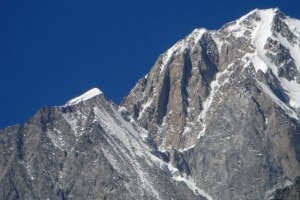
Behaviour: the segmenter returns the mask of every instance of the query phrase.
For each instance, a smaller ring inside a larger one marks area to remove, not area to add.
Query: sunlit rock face
[[[95,95],[90,95],[88,99],[76,98],[70,101],[66,105],[57,107],[47,107],[40,110],[23,126],[15,126],[2,129],[0,133],[1,144],[0,167],[0,199],[7,199],[205,199],[196,191],[191,190],[184,181],[175,181],[177,169],[168,166],[166,162],[152,154],[152,150],[144,143],[140,135],[144,131],[126,122],[120,115],[115,105],[107,102],[101,92]]]
[[[140,80],[123,102],[121,106],[125,107],[128,115],[149,132],[149,137],[154,141],[158,150],[169,156],[171,163],[193,178],[199,186],[216,199],[260,199],[269,198],[273,190],[281,187],[292,182],[299,173],[300,150],[299,119],[300,91],[299,77],[300,57],[300,21],[286,16],[278,9],[255,10],[235,21],[227,24],[217,31],[198,29],[176,44],[163,54],[159,58],[149,73]]]
[[[220,30],[197,29],[173,46],[160,56],[148,74],[140,80],[119,106],[107,101],[101,91],[95,88],[69,101],[64,106],[46,107],[41,109],[25,124],[0,129],[0,199],[169,199],[284,199],[297,198],[300,172],[300,128],[299,124],[300,112],[300,21],[286,16],[278,8],[277,9],[255,10],[237,20],[224,25]]]

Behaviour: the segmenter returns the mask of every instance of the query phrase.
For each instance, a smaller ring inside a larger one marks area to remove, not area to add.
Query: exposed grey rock
[[[102,95],[101,95],[75,105],[59,107],[46,107],[37,112],[24,126],[9,127],[0,131],[1,142],[0,147],[1,151],[0,176],[0,199],[7,199],[205,199],[198,195],[194,195],[193,191],[188,188],[184,182],[177,182],[170,177],[170,173],[161,169],[156,161],[152,159],[150,151],[136,133],[134,127],[124,121],[114,106],[106,102]]]
[[[290,81],[295,79],[299,76],[299,72],[297,71],[297,67],[288,49],[281,44],[280,43],[280,42],[271,38],[268,38],[264,48],[270,51],[266,53],[266,55],[278,68],[278,73],[279,77],[283,77]]]
[[[297,41],[297,38],[290,29],[286,23],[285,20],[287,17],[279,10],[277,10],[273,20],[272,26],[273,34],[276,35],[278,34],[287,39],[290,43],[295,44],[297,44],[296,39]]]
[[[167,144],[171,144],[175,147],[181,147],[193,142],[197,135],[196,133],[191,135],[184,135],[184,128],[187,123],[197,123],[197,115],[189,112],[189,108],[200,111],[202,110],[202,102],[210,95],[210,82],[215,79],[215,75],[219,70],[217,66],[219,59],[218,50],[216,44],[209,33],[205,33],[197,43],[191,36],[178,43],[187,43],[186,48],[181,48],[180,44],[178,49],[174,49],[174,53],[168,58],[166,53],[160,57],[151,71],[147,76],[140,80],[129,96],[125,98],[122,104],[126,107],[129,113],[134,113],[132,116],[145,128],[149,130],[150,134],[155,133],[155,142],[159,145],[163,144],[162,137]],[[201,35],[203,30],[194,31],[193,35]],[[164,124],[164,120],[168,122]]]
[[[218,31],[197,30],[176,44],[160,57],[150,72],[141,80],[137,84],[121,105],[127,109],[129,115],[140,125],[149,131],[158,149],[168,156],[171,163],[179,169],[182,173],[187,174],[194,179],[198,186],[215,199],[266,199],[274,189],[281,188],[300,173],[299,146],[300,131],[299,120],[299,107],[295,103],[294,92],[300,89],[299,85],[291,87],[292,81],[299,79],[299,69],[296,54],[300,54],[294,47],[300,44],[299,38],[292,32],[297,32],[296,28],[282,12],[277,9],[271,10],[255,10],[240,19],[225,25]]]
[[[256,85],[255,81],[249,79],[242,84],[234,83],[231,87],[227,88],[226,92],[218,106],[211,109],[208,122],[206,125],[205,136],[196,144],[195,148],[183,153],[183,159],[188,162],[189,170],[191,174],[202,188],[217,199],[223,198],[224,199],[264,199],[265,192],[270,189],[275,185],[279,184],[280,186],[284,184],[284,177],[295,177],[299,172],[299,161],[295,155],[297,153],[293,143],[296,137],[299,142],[299,129],[297,124],[290,121],[277,105],[276,107],[267,96]],[[247,93],[243,92],[247,88]]]
[[[34,117],[22,126],[17,125],[0,130],[0,199],[7,199],[229,199],[297,199],[299,195],[300,157],[300,119],[299,81],[300,53],[299,26],[300,22],[285,16],[278,8],[266,10],[255,10],[235,21],[227,24],[217,31],[197,29],[160,56],[149,73],[139,81],[119,107],[106,100],[101,92],[93,89],[96,94],[88,93],[72,100],[63,106],[53,107],[46,107],[37,112]]]

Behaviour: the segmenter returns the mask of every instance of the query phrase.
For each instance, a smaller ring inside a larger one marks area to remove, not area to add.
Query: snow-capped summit
[[[159,145],[162,149],[171,148],[187,149],[195,144],[195,139],[201,137],[205,131],[207,114],[214,102],[215,96],[224,92],[222,88],[233,80],[234,71],[248,71],[246,77],[253,73],[253,79],[266,94],[293,118],[297,119],[297,112],[300,108],[300,84],[300,39],[300,21],[286,16],[277,8],[261,10],[257,9],[252,11],[238,19],[225,25],[219,30],[196,29],[186,37],[178,42],[159,57],[153,68],[133,89],[128,97],[124,100],[123,105],[141,125],[156,133]],[[262,77],[270,80],[263,83]]]
[[[97,88],[94,88],[89,90],[83,94],[68,101],[65,105],[74,105],[79,103],[83,101],[85,101],[101,94],[102,94],[102,91],[101,90]]]

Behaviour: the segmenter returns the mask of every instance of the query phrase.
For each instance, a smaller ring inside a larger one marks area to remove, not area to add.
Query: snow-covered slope
[[[270,9],[266,10],[256,10],[251,12],[247,15],[238,20],[234,26],[229,28],[235,35],[245,37],[250,37],[251,44],[255,50],[255,52],[246,54],[243,58],[247,67],[251,62],[257,71],[260,70],[265,73],[269,70],[273,73],[280,82],[281,87],[287,96],[286,97],[290,101],[285,103],[295,111],[298,109],[300,101],[300,95],[299,91],[300,85],[297,80],[300,69],[300,32],[299,20],[284,16],[279,9]],[[249,18],[254,17],[261,18],[249,26]],[[294,70],[289,74],[283,74],[282,68],[284,70]],[[248,36],[242,35],[247,31],[251,34]]]

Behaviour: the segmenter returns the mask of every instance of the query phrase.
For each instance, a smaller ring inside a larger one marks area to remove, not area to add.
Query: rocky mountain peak
[[[67,106],[74,105],[79,103],[90,99],[100,95],[102,94],[102,91],[101,90],[97,88],[92,88],[94,89],[91,89],[83,94],[68,101],[65,105]]]
[[[197,29],[161,55],[150,72],[134,87],[129,96],[125,98],[122,104],[137,122],[149,131],[162,149],[168,148],[187,149],[195,144],[195,139],[201,136],[205,126],[204,122],[209,108],[215,95],[219,93],[222,86],[226,86],[230,80],[230,76],[245,70],[248,66],[254,69],[246,69],[252,73],[254,81],[256,74],[266,74],[270,73],[274,75],[282,88],[291,88],[287,90],[292,91],[293,84],[299,83],[290,82],[298,79],[298,68],[295,63],[300,63],[299,56],[299,21],[285,16],[278,8],[263,10],[257,9],[238,19],[225,25],[218,31],[211,31],[204,29]],[[299,102],[286,97],[286,91],[281,90],[276,92],[282,100]],[[274,92],[279,84],[275,86],[270,86]],[[298,106],[292,108],[297,111]]]
[[[265,194],[275,188],[281,187],[290,182],[294,177],[299,175],[300,151],[299,144],[300,138],[299,134],[300,86],[299,82],[300,60],[300,21],[286,16],[278,9],[261,10],[257,9],[238,19],[225,25],[219,30],[197,29],[161,55],[149,73],[141,79],[122,103],[123,114],[128,119],[137,123],[148,131],[150,140],[156,145],[158,150],[169,156],[170,161],[182,171],[198,180],[197,184],[204,186],[206,191],[222,194],[222,198],[231,199],[257,198],[253,191]],[[258,181],[266,186],[264,191],[259,188],[246,189],[247,195],[239,193],[248,176],[252,177],[246,185],[259,185]],[[231,184],[235,191],[231,192],[226,189]],[[288,161],[277,157],[293,159]],[[263,199],[268,195],[258,197]]]
[[[64,106],[46,107],[37,112],[34,117],[22,126],[15,126],[0,130],[0,198],[5,199],[196,199],[284,199],[299,197],[300,155],[300,38],[300,21],[286,16],[278,9],[261,10],[257,9],[238,19],[225,25],[219,30],[196,29],[161,55],[149,73],[139,81],[119,107],[107,101],[101,91],[95,88],[69,101]]]
[[[74,198],[83,199],[183,199],[211,199],[207,194],[185,177],[180,174],[178,169],[169,164],[154,153],[152,149],[147,146],[142,139],[146,131],[124,120],[114,104],[107,101],[99,89],[93,89],[71,100],[63,106],[47,107],[40,110],[26,123],[22,126],[15,126],[0,130],[0,149],[2,153],[0,157],[0,199],[70,199]]]

